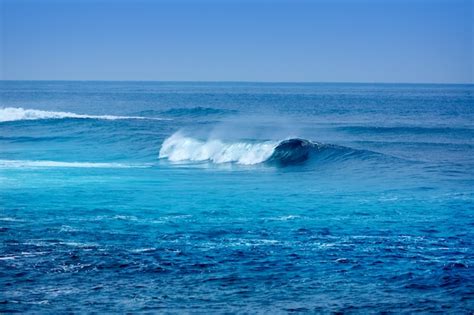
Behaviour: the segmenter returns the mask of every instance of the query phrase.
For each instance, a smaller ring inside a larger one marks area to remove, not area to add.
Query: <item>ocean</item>
[[[0,312],[65,313],[69,312],[272,313],[342,313],[414,312],[473,313],[474,305],[474,85],[392,84],[143,82],[57,81],[0,81]]]

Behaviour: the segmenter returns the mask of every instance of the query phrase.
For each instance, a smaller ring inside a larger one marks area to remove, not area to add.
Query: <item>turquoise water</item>
[[[437,312],[468,313],[474,310],[474,89],[473,85],[297,84],[130,82],[0,82],[0,256],[0,311],[61,312],[86,312],[167,311],[207,313],[303,312]],[[306,139],[290,141],[295,147],[281,145],[287,139]]]

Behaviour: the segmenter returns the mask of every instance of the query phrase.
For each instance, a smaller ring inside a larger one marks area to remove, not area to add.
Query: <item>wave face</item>
[[[286,166],[304,163],[308,160],[331,161],[340,161],[348,159],[377,154],[375,152],[363,151],[336,145],[323,144],[303,139],[295,138],[280,141],[248,142],[243,142],[227,143],[217,139],[204,141],[189,137],[176,133],[165,140],[160,150],[159,157],[167,159],[174,162],[187,161],[207,161],[218,164],[223,163],[234,163],[246,165],[251,165],[265,163],[280,166]]]
[[[250,165],[261,163],[270,158],[278,144],[278,142],[269,141],[257,143],[235,142],[237,143],[226,143],[217,139],[204,141],[184,136],[179,133],[175,133],[164,141],[159,153],[159,158],[165,158],[173,162],[186,161],[209,161],[215,163],[228,163],[232,162],[237,164]]]
[[[310,154],[313,149],[318,148],[317,144],[303,139],[297,139],[290,139],[282,141],[276,146],[273,152],[268,161],[273,162],[282,166],[301,163],[309,159]]]
[[[13,168],[145,168],[151,166],[144,164],[134,164],[112,163],[105,163],[83,162],[73,162],[51,161],[47,161],[39,160],[41,161],[27,160],[0,160],[0,168],[8,169]]]
[[[162,120],[164,118],[135,116],[125,116],[103,115],[91,115],[79,114],[68,112],[63,112],[47,111],[31,109],[17,108],[9,107],[0,109],[0,122],[20,121],[25,120],[59,119],[89,119],[112,120],[141,119]]]

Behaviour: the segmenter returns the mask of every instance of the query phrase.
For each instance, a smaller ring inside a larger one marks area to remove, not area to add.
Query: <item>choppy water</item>
[[[0,282],[0,311],[63,312],[181,311],[202,313],[215,312],[327,312],[336,311],[362,313],[386,311],[470,313],[474,308],[474,86],[466,85],[273,84],[234,83],[112,82],[4,82],[0,82]],[[281,141],[295,139],[307,139],[294,147]]]

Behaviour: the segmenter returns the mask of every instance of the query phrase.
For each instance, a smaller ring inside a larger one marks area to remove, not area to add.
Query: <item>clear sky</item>
[[[329,1],[277,0],[163,1],[127,0],[0,0],[1,6],[0,44],[1,62],[0,74],[2,79],[69,80],[172,80],[199,81],[298,81],[331,82],[406,82],[473,83],[473,22],[474,0],[341,0]]]

